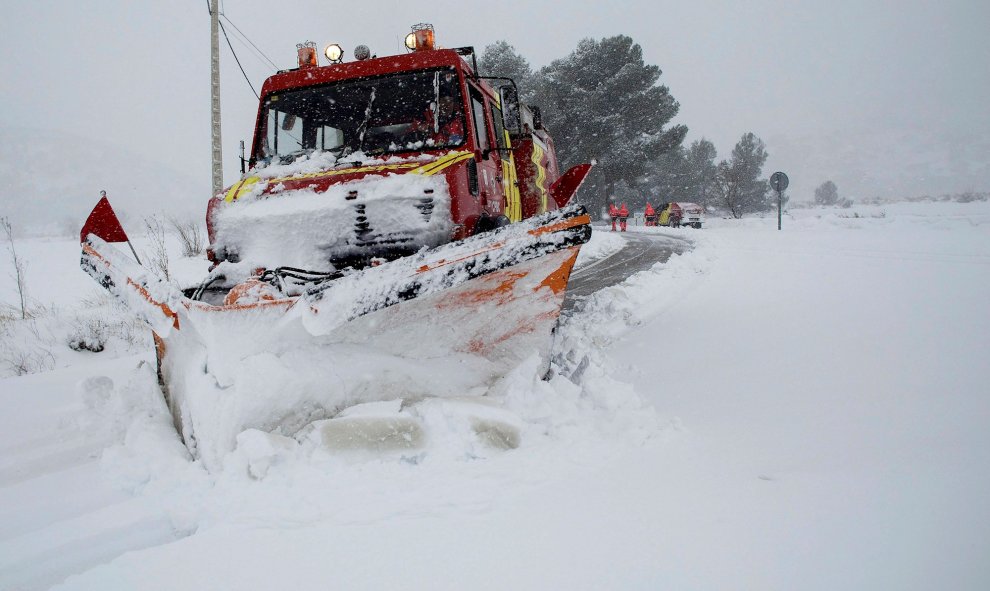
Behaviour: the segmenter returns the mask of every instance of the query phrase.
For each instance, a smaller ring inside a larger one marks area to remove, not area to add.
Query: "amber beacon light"
[[[435,48],[435,32],[432,24],[423,23],[412,26],[412,31],[405,37],[405,44],[407,48],[414,51],[431,50]]]
[[[297,44],[297,48],[298,66],[301,68],[310,67],[314,67],[318,65],[317,58],[317,51],[316,44],[311,41],[305,41],[307,42]]]

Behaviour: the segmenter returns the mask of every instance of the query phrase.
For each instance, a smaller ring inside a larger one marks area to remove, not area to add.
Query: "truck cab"
[[[478,77],[472,48],[436,49],[429,44],[406,54],[321,66],[300,51],[300,67],[270,76],[262,88],[248,168],[240,181],[212,199],[207,217],[212,260],[255,260],[249,251],[269,253],[278,250],[270,237],[262,250],[252,244],[264,227],[298,210],[308,213],[282,223],[309,237],[314,248],[295,248],[291,264],[325,267],[364,266],[376,260],[391,260],[558,208],[550,193],[551,184],[560,177],[552,140],[539,120],[539,112],[518,103],[515,92],[500,92],[490,81],[514,88],[511,81]],[[286,203],[283,209],[274,204],[278,199]]]

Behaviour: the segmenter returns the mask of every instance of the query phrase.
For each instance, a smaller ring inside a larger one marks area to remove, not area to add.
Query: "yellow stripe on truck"
[[[468,159],[474,156],[471,152],[453,152],[435,161],[411,171],[411,174],[417,174],[427,176],[431,176],[452,165]]]
[[[473,153],[460,151],[450,153],[436,160],[423,165],[415,162],[367,166],[293,175],[265,180],[269,184],[289,181],[330,177],[345,174],[354,174],[380,172],[408,170],[410,174],[429,176],[433,175],[452,165],[473,157]],[[261,177],[254,176],[246,178],[231,186],[225,196],[225,201],[230,202],[235,201],[255,188],[256,184],[262,181]]]
[[[521,194],[518,185],[518,180],[513,151],[509,150],[507,159],[502,159],[503,185],[503,190],[506,200],[506,204],[507,216],[511,222],[517,222],[522,220],[522,211]],[[511,146],[511,138],[508,131],[503,128],[504,142],[506,146]]]
[[[258,183],[261,179],[255,175],[251,177],[248,177],[234,184],[228,191],[225,197],[225,202],[231,202],[236,200],[241,197],[243,193],[247,192],[253,189],[254,185]]]
[[[538,213],[543,213],[547,211],[547,190],[545,186],[546,176],[546,169],[543,165],[542,161],[545,153],[543,148],[534,136],[532,155],[532,162],[536,165],[537,173],[534,183],[540,192],[541,205]]]

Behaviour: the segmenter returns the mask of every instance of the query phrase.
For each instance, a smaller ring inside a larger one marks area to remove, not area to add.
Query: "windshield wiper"
[[[355,167],[363,165],[365,162],[358,160],[347,161],[339,158],[333,166],[334,169],[338,169],[344,167]]]
[[[372,107],[376,97],[376,87],[372,87],[368,103],[365,110],[365,117],[364,119],[358,128],[358,151],[363,150],[363,143],[366,130],[371,117]]]

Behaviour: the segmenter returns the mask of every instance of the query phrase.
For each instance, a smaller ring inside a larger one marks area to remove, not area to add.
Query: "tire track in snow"
[[[86,463],[96,461],[104,449],[114,442],[113,438],[87,438],[80,437],[67,446],[67,440],[37,439],[38,447],[28,450],[36,453],[9,454],[16,446],[3,450],[5,457],[13,459],[0,465],[0,488],[9,487],[47,474],[64,470]]]
[[[0,544],[4,555],[0,562],[0,588],[24,590],[35,589],[47,589],[70,576],[111,560],[125,553],[171,542],[185,535],[174,530],[166,519],[143,516],[114,525],[112,517],[107,516],[111,524],[107,526],[80,524],[69,531],[83,530],[83,534],[62,543],[55,542],[66,530],[64,523],[53,524],[52,528],[21,536],[7,544]],[[112,510],[114,506],[106,506],[104,510]]]
[[[643,233],[638,232],[625,234],[626,246],[613,254],[583,266],[572,273],[563,307],[564,312],[571,312],[585,299],[592,294],[604,288],[620,283],[632,275],[650,268],[658,262],[666,262],[671,255],[683,253],[692,247],[692,242],[688,239],[661,234]]]

